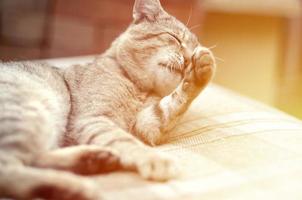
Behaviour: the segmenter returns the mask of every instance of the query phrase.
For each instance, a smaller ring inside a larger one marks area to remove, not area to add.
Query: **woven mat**
[[[163,183],[147,182],[134,173],[120,172],[94,177],[96,184],[100,185],[100,190],[108,200],[128,200],[133,199],[156,200],[194,200],[200,199],[204,200],[227,199],[302,199],[302,125],[301,121],[276,110],[241,96],[215,85],[211,85],[198,97],[180,122],[171,133],[167,135],[168,143],[157,147],[156,148],[178,157],[184,171],[178,179]]]

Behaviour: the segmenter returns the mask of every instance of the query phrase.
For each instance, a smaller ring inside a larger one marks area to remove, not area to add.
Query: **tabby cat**
[[[102,199],[102,193],[87,177],[83,176],[111,171],[116,169],[135,170],[144,178],[156,181],[165,181],[178,176],[178,166],[173,158],[155,150],[150,146],[164,142],[164,136],[177,122],[194,99],[211,79],[215,68],[215,60],[210,50],[200,45],[196,37],[187,27],[163,10],[159,0],[136,0],[133,11],[133,22],[124,33],[116,39],[105,53],[96,58],[94,62],[81,66],[71,66],[64,70],[40,63],[0,63],[0,197],[23,199],[43,198],[48,199]]]

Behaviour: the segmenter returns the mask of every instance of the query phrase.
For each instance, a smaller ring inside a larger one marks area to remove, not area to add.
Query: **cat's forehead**
[[[174,33],[179,36],[180,36],[184,39],[188,40],[192,39],[196,40],[197,38],[194,33],[192,33],[188,27],[187,27],[180,21],[174,17],[173,16],[169,16],[166,18],[158,21],[159,25],[160,24],[163,29],[166,29]]]
[[[163,26],[171,29],[175,31],[176,32],[181,32],[188,31],[188,28],[182,23],[174,17],[172,16],[167,16],[167,17],[160,20],[157,22],[159,23]]]
[[[171,33],[184,43],[190,46],[195,46],[199,44],[198,39],[195,34],[191,32],[189,28],[184,25],[181,21],[172,16],[167,14],[166,16],[160,18],[153,22],[147,22],[134,25],[130,30],[135,36],[154,35],[158,35],[158,34],[163,32],[167,32]]]

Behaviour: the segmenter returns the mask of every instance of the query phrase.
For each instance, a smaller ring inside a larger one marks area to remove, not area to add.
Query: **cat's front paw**
[[[178,163],[176,158],[164,153],[156,151],[152,149],[136,149],[135,151],[128,154],[122,157],[122,163],[125,169],[130,169],[135,170],[145,179],[155,181],[166,181],[175,178],[179,176],[181,171]]]
[[[195,76],[195,83],[200,86],[204,86],[205,85],[210,81],[213,76],[215,69],[215,61],[214,57],[212,53],[209,49],[202,47],[198,46],[194,51],[192,58],[192,64]]]
[[[179,176],[180,170],[179,166],[176,159],[173,157],[164,153],[154,151],[151,152],[146,154],[137,162],[137,166],[136,166],[139,173],[142,177],[149,180],[158,181],[166,181],[175,178]]]

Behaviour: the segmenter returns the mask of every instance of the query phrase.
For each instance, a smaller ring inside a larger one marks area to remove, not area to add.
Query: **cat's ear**
[[[151,21],[155,21],[156,17],[160,15],[163,10],[159,0],[135,0],[135,4],[133,10],[133,14],[134,22],[136,23],[144,19]]]

